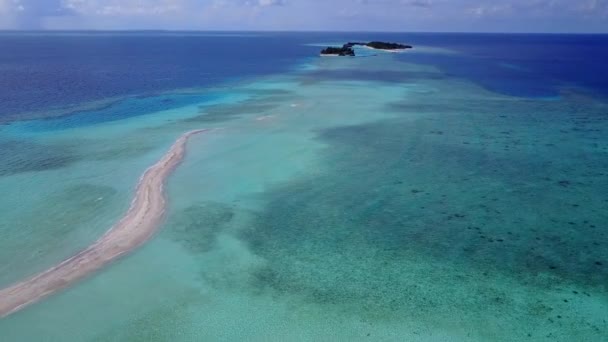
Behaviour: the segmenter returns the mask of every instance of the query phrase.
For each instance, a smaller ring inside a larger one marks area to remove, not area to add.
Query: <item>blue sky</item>
[[[390,31],[538,32],[608,32],[608,0],[511,0],[507,1],[485,0],[0,0],[0,29],[158,29],[181,30],[299,30]]]

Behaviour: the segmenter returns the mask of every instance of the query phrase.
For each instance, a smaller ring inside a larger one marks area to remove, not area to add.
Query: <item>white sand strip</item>
[[[69,286],[144,243],[156,232],[162,221],[166,207],[166,200],[164,186],[167,179],[183,159],[189,137],[208,130],[195,130],[183,134],[157,163],[147,169],[140,179],[130,208],[121,220],[112,227],[97,241],[77,254],[41,273],[4,289],[0,290],[0,317],[5,317],[43,298]]]

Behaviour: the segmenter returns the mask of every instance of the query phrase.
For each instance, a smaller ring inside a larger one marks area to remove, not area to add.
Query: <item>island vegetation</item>
[[[397,43],[391,43],[376,41],[370,42],[349,42],[345,44],[341,47],[328,47],[320,52],[322,56],[355,56],[354,46],[364,46],[372,49],[392,51],[399,50],[411,49],[413,46]]]
[[[324,56],[355,56],[355,53],[353,48],[351,47],[347,47],[346,45],[342,47],[329,47],[321,51],[321,55]]]

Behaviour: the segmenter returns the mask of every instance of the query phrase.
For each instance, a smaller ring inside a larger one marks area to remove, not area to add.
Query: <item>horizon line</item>
[[[152,33],[156,32],[161,33],[387,33],[392,34],[396,33],[403,34],[501,34],[524,35],[608,35],[608,32],[583,31],[579,32],[561,32],[539,31],[521,32],[523,31],[397,31],[371,30],[367,31],[351,30],[240,30],[202,29],[0,29],[0,33],[101,33],[135,33],[139,32],[144,33],[148,32]]]

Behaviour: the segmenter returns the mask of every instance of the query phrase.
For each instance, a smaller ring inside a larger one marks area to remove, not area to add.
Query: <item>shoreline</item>
[[[164,186],[167,179],[181,162],[185,155],[187,142],[191,136],[209,131],[209,129],[200,129],[187,132],[181,135],[159,161],[147,169],[140,178],[136,188],[135,194],[129,208],[122,218],[115,224],[101,237],[88,247],[71,257],[48,269],[32,277],[0,290],[0,318],[5,317],[30,305],[71,285],[145,243],[157,230],[164,216],[166,207],[166,199]]]
[[[381,49],[375,48],[368,46],[363,46],[363,48],[367,48],[365,49],[380,51],[392,53],[400,53],[404,52],[408,49]],[[409,49],[410,50],[411,50],[411,48]]]

